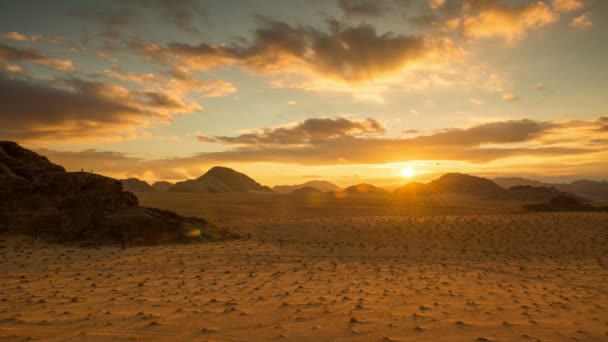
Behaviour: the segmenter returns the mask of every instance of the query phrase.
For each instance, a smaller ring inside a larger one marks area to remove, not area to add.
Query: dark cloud
[[[69,10],[67,14],[81,19],[87,22],[96,22],[102,26],[102,31],[101,36],[107,39],[117,39],[121,38],[123,30],[136,22],[136,20],[139,16],[139,12],[134,8],[128,6],[108,7],[99,7],[81,6]]]
[[[0,65],[7,65],[10,63],[16,63],[29,62],[45,66],[62,71],[73,71],[75,69],[71,61],[58,59],[53,57],[50,57],[32,48],[19,48],[3,44],[0,44]]]
[[[340,22],[333,20],[328,21],[328,30],[324,31],[308,26],[294,25],[266,18],[259,18],[261,26],[254,31],[253,39],[248,43],[236,43],[229,45],[218,45],[203,43],[196,45],[173,43],[164,48],[158,46],[132,43],[133,48],[155,60],[176,63],[183,63],[195,68],[206,69],[223,65],[236,64],[264,73],[271,73],[279,70],[283,72],[312,72],[318,76],[352,82],[364,81],[400,70],[413,63],[418,63],[442,53],[448,58],[453,50],[451,44],[443,39],[439,41],[416,35],[403,35],[390,32],[379,34],[373,25],[366,24],[344,27]]]
[[[601,117],[598,120],[598,124],[599,122],[602,126],[597,130],[604,131],[608,132],[608,117]]]
[[[232,145],[248,146],[254,148],[272,145],[282,146],[299,145],[327,145],[329,140],[338,140],[346,138],[360,138],[370,134],[384,133],[385,129],[381,123],[372,119],[361,120],[342,118],[311,118],[294,125],[274,128],[266,128],[256,132],[243,134],[236,136],[205,137],[204,141],[212,141]],[[385,141],[404,146],[408,145],[417,146],[449,146],[468,147],[488,143],[502,144],[529,141],[560,125],[549,122],[541,122],[530,120],[515,120],[482,124],[467,128],[459,128],[449,129],[430,135],[423,135],[405,139],[378,139],[379,142]],[[355,140],[345,139],[350,143]],[[363,138],[369,141],[374,139]],[[410,133],[418,132],[414,130]]]
[[[177,102],[167,94],[150,92],[142,93],[106,83],[89,81],[75,78],[71,78],[55,81],[34,81],[11,78],[0,74],[0,101],[3,115],[0,116],[0,136],[21,141],[64,140],[95,140],[107,138],[123,138],[127,134],[131,134],[139,127],[144,127],[155,121],[167,121],[173,114],[191,111],[192,107],[186,104]]]
[[[202,24],[206,24],[207,16],[207,12],[201,3],[197,0],[182,0],[178,1],[166,0],[141,0],[123,1],[115,0],[100,6],[78,6],[68,11],[69,15],[82,19],[88,22],[94,21],[102,26],[102,31],[101,36],[107,39],[115,40],[123,37],[125,31],[133,28],[151,13],[156,16],[161,20],[172,24],[179,30],[186,33],[201,33],[198,27]]]
[[[234,137],[222,136],[213,138],[214,141],[229,144],[257,146],[272,145],[293,145],[314,144],[321,141],[329,139],[336,139],[351,136],[363,136],[365,135],[384,132],[385,130],[381,123],[373,119],[357,120],[352,120],[344,118],[311,118],[292,126],[264,129],[259,132],[243,134]]]
[[[338,0],[338,5],[345,14],[350,17],[381,17],[389,8],[387,5],[386,1],[378,0]]]
[[[142,0],[143,3],[151,8],[156,9],[160,12],[160,16],[172,23],[179,29],[182,31],[192,33],[199,33],[200,31],[197,27],[201,23],[207,21],[207,12],[198,0],[182,0],[178,1],[170,0]]]

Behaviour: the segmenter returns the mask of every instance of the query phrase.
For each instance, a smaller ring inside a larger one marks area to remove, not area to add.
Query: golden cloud
[[[592,26],[592,22],[590,13],[585,13],[581,15],[576,17],[571,20],[570,25],[571,26],[575,28],[583,30],[588,28]]]
[[[543,2],[539,1],[524,5],[509,7],[503,5],[496,1],[471,1],[465,4],[465,15],[462,21],[462,28],[465,36],[476,39],[499,37],[509,41],[514,41],[525,36],[528,30],[545,26],[559,21],[559,14],[551,10],[549,6]]]
[[[229,163],[271,162],[313,166],[321,165],[376,164],[400,162],[411,160],[446,160],[489,164],[505,160],[512,162],[525,160],[533,156],[538,165],[565,159],[592,161],[607,164],[608,160],[605,150],[605,132],[599,130],[608,123],[605,118],[586,121],[549,121],[517,120],[486,123],[464,128],[453,128],[426,135],[420,135],[409,138],[384,138],[378,137],[385,129],[381,124],[371,119],[323,118],[313,118],[294,124],[260,130],[231,137],[208,137],[200,133],[196,136],[201,141],[223,143],[232,148],[224,151],[201,153],[188,157],[147,160],[118,153],[92,150],[77,152],[39,151],[53,160],[71,170],[90,169],[120,178],[131,177],[177,180],[196,177],[213,165]]]
[[[227,65],[238,65],[254,71],[266,74],[287,73],[328,78],[350,83],[358,83],[375,79],[406,69],[411,66],[435,60],[440,56],[447,58],[459,52],[447,39],[436,39],[415,35],[404,35],[388,32],[379,34],[373,26],[366,24],[350,27],[345,27],[337,21],[333,20],[328,21],[328,30],[324,31],[308,26],[293,25],[283,22],[259,17],[261,26],[255,30],[253,40],[246,44],[218,45],[204,43],[193,45],[178,43],[171,43],[166,47],[138,42],[130,42],[131,47],[155,60],[196,69],[204,70]]]
[[[580,9],[584,7],[586,5],[580,0],[552,0],[552,5],[555,10],[562,12],[566,12],[575,11]]]

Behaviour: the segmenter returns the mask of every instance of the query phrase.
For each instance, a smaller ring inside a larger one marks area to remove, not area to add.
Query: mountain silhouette
[[[158,192],[167,192],[174,184],[169,182],[163,181],[158,181],[150,185]]]
[[[236,192],[273,192],[269,187],[263,186],[251,178],[244,174],[236,171],[227,167],[215,166],[200,177],[194,180],[189,180],[177,183],[167,190],[173,192],[215,193]]]
[[[426,185],[425,189],[427,193],[436,194],[445,194],[449,193],[480,196],[486,196],[495,195],[503,192],[505,190],[489,179],[460,173],[448,173],[435,180],[432,181]]]
[[[233,237],[232,234],[210,225],[204,219],[184,217],[169,211],[139,206],[137,197],[131,193],[123,190],[121,182],[114,179],[86,172],[66,172],[64,168],[51,162],[46,158],[24,148],[14,142],[0,141],[0,214],[0,231],[9,231],[59,242],[78,242],[88,244],[109,244],[116,243],[140,245],[196,240],[213,240]]]
[[[337,191],[341,189],[336,185],[330,182],[321,180],[311,180],[313,181],[308,181],[302,184],[294,185],[278,185],[273,187],[273,191],[279,193],[291,193],[298,189],[307,187],[311,187],[323,192]]]
[[[129,178],[127,179],[122,179],[118,181],[120,181],[122,185],[124,190],[134,192],[152,192],[156,191],[155,189],[146,182],[138,179],[136,178]]]
[[[350,186],[338,192],[338,193],[351,194],[385,194],[388,192],[387,191],[381,188],[365,183],[362,183],[351,186]]]
[[[292,191],[291,193],[294,194],[308,194],[317,193],[321,193],[323,192],[318,189],[310,186],[305,186],[307,187],[298,188]]]

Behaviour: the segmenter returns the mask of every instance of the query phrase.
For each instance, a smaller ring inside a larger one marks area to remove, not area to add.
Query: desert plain
[[[608,341],[608,213],[522,213],[515,204],[494,205],[463,201],[444,201],[415,205],[396,204],[381,198],[318,199],[294,195],[139,193],[141,204],[175,211],[185,215],[204,217],[241,237],[233,241],[136,247],[63,245],[44,242],[28,236],[3,234],[0,238],[0,340],[89,341],[122,340],[161,341],[537,341]]]

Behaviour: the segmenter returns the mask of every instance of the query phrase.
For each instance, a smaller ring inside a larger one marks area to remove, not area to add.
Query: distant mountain
[[[489,196],[501,193],[505,190],[490,179],[458,173],[448,173],[435,180],[432,181],[426,185],[426,191],[430,193],[435,193],[442,194],[449,193],[482,196]]]
[[[337,192],[339,193],[352,194],[384,194],[388,193],[387,191],[381,188],[372,185],[370,184],[363,183],[355,185],[346,188],[340,191]]]
[[[310,186],[305,186],[307,187],[298,188],[292,191],[291,193],[294,194],[306,194],[317,193],[321,193],[323,192],[318,189]]]
[[[167,192],[174,184],[169,182],[163,181],[158,181],[152,184],[152,188],[159,192]]]
[[[122,179],[118,181],[120,181],[122,185],[124,190],[134,192],[150,192],[157,191],[146,182],[135,178],[129,178],[127,179]]]
[[[251,178],[244,174],[225,167],[215,166],[200,177],[194,180],[189,180],[177,183],[167,190],[173,192],[215,193],[236,192],[272,192],[271,188],[261,185]]]
[[[494,181],[501,186],[505,188],[508,188],[519,185],[528,185],[537,186],[552,187],[562,192],[586,196],[608,199],[608,182],[604,181],[579,180],[569,183],[545,183],[528,179],[516,177],[503,177],[499,178],[495,178]]]
[[[337,191],[341,189],[338,186],[330,182],[321,180],[313,180],[297,185],[278,185],[273,187],[273,191],[279,193],[291,193],[298,189],[306,187],[311,187],[316,189],[322,192]]]

